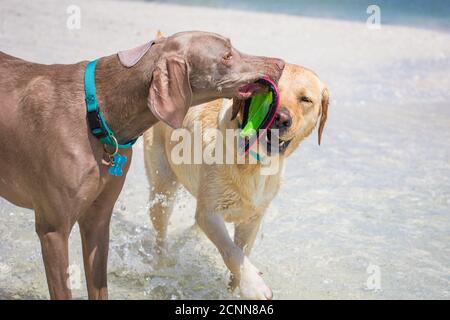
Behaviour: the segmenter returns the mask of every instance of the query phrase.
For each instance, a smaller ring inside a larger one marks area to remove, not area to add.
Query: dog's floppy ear
[[[158,119],[163,121],[173,128],[180,128],[188,109],[191,105],[192,97],[192,92],[189,81],[189,72],[187,62],[181,57],[175,54],[160,58],[153,72],[148,97],[148,106],[153,113]]]
[[[240,111],[244,108],[245,102],[244,100],[240,100],[240,99],[233,98],[232,111],[232,115],[230,120],[234,120],[237,116]]]
[[[321,139],[326,120],[327,120],[328,107],[329,101],[329,95],[328,90],[329,89],[325,88],[322,93],[322,95],[321,116],[318,133],[318,142],[319,146],[321,143]]]
[[[132,49],[121,51],[118,54],[119,59],[122,65],[128,68],[132,67],[145,55],[152,45],[153,41],[147,43]]]

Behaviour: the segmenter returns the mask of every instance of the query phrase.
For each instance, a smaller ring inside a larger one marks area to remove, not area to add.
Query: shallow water
[[[255,247],[252,260],[263,271],[277,298],[450,298],[449,260],[450,222],[450,147],[450,110],[442,115],[440,106],[415,107],[395,107],[373,108],[358,117],[337,115],[350,113],[354,108],[340,107],[333,112],[333,120],[328,128],[326,143],[319,149],[311,138],[292,157],[287,165],[284,183],[279,195],[269,209]],[[216,250],[202,234],[192,226],[195,207],[193,199],[184,191],[180,190],[170,229],[170,258],[167,266],[157,268],[153,246],[153,232],[147,216],[147,185],[143,172],[142,147],[139,143],[130,174],[113,216],[109,274],[111,298],[193,299],[232,298],[225,289],[228,274]],[[0,213],[2,221],[0,227],[1,265],[11,269],[2,276],[1,298],[46,298],[45,279],[31,212],[14,207],[0,200]],[[366,286],[368,265],[379,266],[381,274],[381,290],[368,290]],[[71,239],[72,264],[82,265],[78,233],[74,232]],[[387,115],[382,124],[367,124],[368,119],[379,118],[380,114]],[[85,298],[83,281],[79,290],[74,290],[75,297]],[[422,118],[416,119],[417,112],[422,112]]]
[[[260,54],[283,55],[287,60],[313,68],[328,84],[331,94],[330,112],[322,147],[317,147],[316,132],[288,160],[282,189],[268,211],[251,260],[262,271],[276,298],[298,299],[323,298],[438,298],[450,299],[450,90],[450,37],[447,33],[413,28],[386,26],[380,31],[370,31],[361,23],[323,20],[245,12],[225,12],[208,9],[205,19],[193,19],[206,13],[201,9],[172,6],[169,11],[183,12],[175,19],[186,29],[206,29],[228,34],[242,51]],[[169,232],[170,256],[166,265],[159,268],[155,265],[153,233],[147,213],[149,187],[145,177],[142,156],[142,142],[138,141],[127,181],[114,211],[110,244],[109,283],[111,298],[178,299],[236,298],[225,290],[228,274],[216,248],[193,226],[195,202],[184,190],[180,190]],[[5,14],[15,17],[4,25],[4,33],[0,33],[0,49],[24,57],[50,63],[86,58],[85,48],[92,48],[93,54],[103,55],[143,40],[143,35],[128,36],[139,26],[145,25],[153,31],[160,28],[168,35],[180,28],[172,19],[158,19],[158,11],[168,7],[138,4],[130,10],[124,3],[109,6],[110,23],[105,25],[97,19],[106,2],[88,4],[92,15],[86,17],[85,26],[76,36],[55,28],[59,18],[44,3],[39,5],[29,2],[19,9],[11,0],[1,4]],[[34,232],[34,218],[31,211],[15,207],[0,198],[0,298],[48,298],[38,239]],[[76,227],[71,237],[71,264],[82,273],[73,291],[76,298],[86,298],[79,235]],[[380,290],[368,289],[367,282],[371,275],[368,266],[375,266],[380,275]],[[20,29],[31,30],[35,19],[42,19],[34,37],[21,38]],[[275,23],[283,32],[273,38],[269,49],[264,44]],[[128,39],[129,43],[107,40],[112,32],[118,39]],[[98,30],[99,36],[92,39],[92,30]],[[256,23],[262,20],[269,21],[264,27]],[[149,12],[155,16],[148,20]]]

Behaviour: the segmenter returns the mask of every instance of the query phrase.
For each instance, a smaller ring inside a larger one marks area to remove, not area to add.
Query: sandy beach
[[[329,85],[331,98],[329,119],[321,147],[317,146],[315,132],[288,161],[283,187],[268,212],[253,254],[253,261],[262,271],[276,298],[291,299],[450,299],[450,31],[400,26],[382,25],[380,30],[370,30],[364,22],[314,18],[284,14],[242,11],[133,1],[71,0],[46,0],[32,1],[2,0],[0,4],[0,51],[39,63],[69,63],[96,58],[136,46],[152,39],[158,30],[167,35],[184,30],[204,30],[220,33],[231,38],[234,46],[247,53],[279,57],[314,70]],[[228,299],[238,297],[225,291],[228,274],[218,253],[211,243],[192,226],[196,203],[184,190],[180,190],[170,230],[171,264],[161,269],[154,269],[153,232],[147,215],[149,186],[144,172],[142,142],[136,144],[132,167],[114,213],[111,233],[109,275],[110,299]],[[34,217],[31,211],[16,207],[0,199],[0,299],[49,298],[38,238],[34,231]],[[74,298],[86,299],[79,234],[76,227],[71,237],[71,265],[80,266],[80,284],[73,289]],[[81,29],[69,30],[66,25],[69,4],[81,8]],[[381,274],[381,287],[375,291],[366,286],[374,265]]]

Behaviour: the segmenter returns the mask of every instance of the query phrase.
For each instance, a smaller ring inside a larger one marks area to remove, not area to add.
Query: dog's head
[[[327,117],[329,97],[328,90],[325,85],[314,72],[303,67],[287,63],[285,68],[279,81],[278,85],[280,93],[280,106],[275,119],[270,128],[271,129],[277,129],[278,135],[275,130],[268,130],[267,133],[260,142],[266,155],[270,156],[273,150],[273,156],[288,156],[298,147],[299,143],[311,133],[319,121],[318,138],[318,142],[320,146],[323,131]],[[242,110],[244,104],[240,103],[238,108]],[[236,108],[236,102],[233,107]]]
[[[152,68],[151,81],[148,97],[148,105],[155,116],[174,128],[180,128],[189,107],[195,105],[221,98],[227,98],[246,99],[264,89],[254,83],[263,76],[267,76],[276,82],[279,78],[284,67],[284,62],[280,59],[247,55],[240,52],[232,46],[229,39],[215,33],[195,31],[177,33],[165,38],[158,34],[158,38],[153,45],[160,52],[158,59],[149,64]],[[137,65],[153,44],[149,43],[133,49],[123,51],[119,53],[119,59],[122,65],[129,68]]]

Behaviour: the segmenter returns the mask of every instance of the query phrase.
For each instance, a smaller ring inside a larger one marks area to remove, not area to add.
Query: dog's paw
[[[266,285],[262,277],[262,273],[255,267],[253,266],[247,258],[245,258],[241,270],[239,285],[241,294],[243,298],[247,299],[256,300],[272,300],[273,296],[272,290]]]
[[[232,274],[231,273],[230,278],[228,285],[228,290],[232,293],[234,292],[239,285],[239,281],[238,277],[237,277]]]

